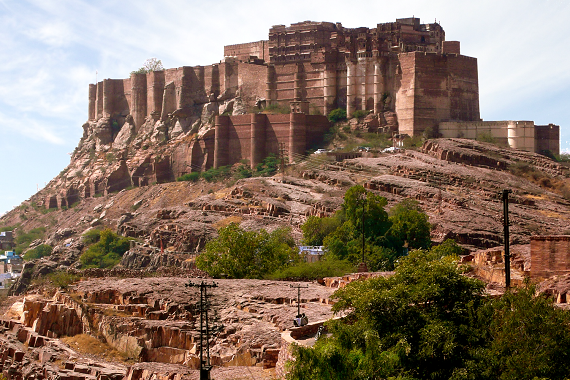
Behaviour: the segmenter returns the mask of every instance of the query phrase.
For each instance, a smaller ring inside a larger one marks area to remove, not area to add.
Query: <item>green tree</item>
[[[456,371],[455,379],[500,379],[504,380],[527,379],[568,379],[570,371],[570,316],[568,312],[555,307],[551,298],[536,294],[536,288],[528,284],[525,288],[506,293],[498,299],[491,299],[479,310],[477,322],[482,332],[480,339],[487,344],[482,347],[473,347],[470,351],[473,357],[468,363],[465,369]]]
[[[41,245],[27,251],[24,255],[23,259],[27,261],[51,255],[53,248],[49,245],[45,244],[41,244]]]
[[[198,268],[207,272],[213,277],[246,278],[261,278],[265,275],[285,266],[292,260],[297,261],[298,255],[294,248],[294,242],[288,229],[277,229],[270,233],[262,229],[258,232],[242,230],[236,223],[232,223],[226,227],[220,229],[218,238],[212,240],[207,243],[204,252],[197,257],[196,264]]]
[[[333,307],[334,312],[345,312],[345,319],[326,322],[331,336],[319,340],[313,348],[294,346],[293,351],[296,360],[292,364],[288,379],[399,379],[510,380],[567,379],[570,372],[570,315],[567,311],[554,307],[552,299],[536,293],[536,289],[532,286],[508,292],[497,299],[483,296],[484,284],[477,280],[464,276],[462,268],[457,266],[452,242],[446,242],[437,249],[412,251],[409,256],[401,258],[393,276],[354,282],[334,293],[337,302]]]
[[[144,63],[142,67],[130,73],[133,74],[144,74],[149,73],[155,71],[161,71],[165,70],[160,59],[154,58],[148,58]]]
[[[363,186],[353,186],[346,191],[344,198],[344,202],[341,206],[348,221],[355,227],[359,234],[362,228],[362,217],[364,212],[364,233],[366,238],[370,238],[376,240],[380,237],[384,236],[390,228],[391,224],[389,220],[388,215],[384,209],[387,204],[387,200],[385,198],[368,191]]]
[[[394,276],[354,282],[334,293],[337,302],[332,309],[336,312],[344,312],[348,315],[342,320],[327,322],[333,337],[319,340],[314,348],[295,347],[296,360],[293,364],[289,379],[323,378],[336,379],[372,379],[393,378],[440,379],[449,378],[457,366],[461,367],[467,357],[467,350],[470,346],[470,324],[472,312],[481,300],[484,286],[480,281],[463,276],[452,259],[441,259],[431,252],[413,251],[408,257],[402,258]]]
[[[303,232],[303,245],[321,246],[325,237],[335,231],[341,225],[341,218],[336,215],[332,217],[324,217],[322,218],[313,216],[309,216],[306,222],[300,227]]]
[[[347,116],[347,114],[346,110],[341,108],[337,108],[337,109],[331,111],[328,116],[328,120],[332,123],[335,123],[344,120],[346,120]]]
[[[421,209],[418,202],[413,199],[409,198],[402,201],[390,209],[389,217],[391,225],[388,237],[391,247],[399,252],[406,242],[410,249],[428,249],[431,245],[430,233],[431,227],[428,221],[428,217]]]
[[[257,175],[262,176],[270,176],[274,175],[277,171],[279,166],[279,161],[278,157],[273,154],[269,154],[263,161],[256,166],[256,171]]]
[[[80,257],[80,261],[84,268],[94,268],[92,267],[104,268],[113,267],[119,263],[123,255],[129,248],[131,239],[119,236],[109,229],[101,230],[99,239],[95,244],[90,245]]]
[[[456,241],[452,239],[447,239],[439,245],[432,247],[431,250],[432,252],[440,257],[451,256],[460,256],[463,252],[463,248],[459,245],[458,245]]]

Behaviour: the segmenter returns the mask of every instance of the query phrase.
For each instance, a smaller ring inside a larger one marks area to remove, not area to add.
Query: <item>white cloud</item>
[[[28,117],[17,118],[9,116],[0,112],[0,131],[4,136],[9,133],[17,133],[34,140],[43,141],[53,144],[63,145],[65,141],[60,135],[59,128],[51,124],[47,121],[41,122],[35,119]]]
[[[71,28],[66,24],[60,21],[41,25],[37,27],[30,29],[25,32],[28,37],[38,40],[52,47],[63,47],[70,44],[73,38],[73,34]]]

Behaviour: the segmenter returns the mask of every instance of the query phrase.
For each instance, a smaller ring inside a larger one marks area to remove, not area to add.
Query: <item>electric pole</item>
[[[362,240],[362,248],[361,252],[362,256],[362,261],[359,265],[358,270],[358,272],[367,272],[368,270],[365,261],[365,233],[364,235],[365,229],[364,230],[365,222],[365,208],[367,201],[366,197],[366,193],[364,193],[360,199],[358,200],[362,202],[361,230]]]
[[[284,183],[285,171],[285,143],[281,142],[280,144],[279,142],[279,147],[280,163],[280,167],[282,175],[282,183]]]
[[[212,368],[210,361],[210,353],[209,349],[210,335],[224,327],[213,327],[210,330],[208,318],[208,312],[210,308],[210,302],[208,301],[207,288],[213,288],[219,286],[214,282],[211,284],[206,284],[203,280],[200,284],[191,282],[185,285],[187,287],[200,287],[200,300],[198,304],[198,309],[200,313],[200,380],[210,380],[210,372]]]
[[[512,190],[503,190],[502,194],[503,206],[503,214],[504,230],[504,251],[505,273],[505,284],[507,291],[510,287],[511,278],[510,273],[510,263],[509,240],[509,230],[508,207],[508,201],[509,193],[512,193]]]
[[[307,286],[297,285],[290,285],[291,288],[295,288],[298,290],[297,301],[297,308],[298,310],[297,317],[300,317],[301,313],[300,312],[300,289],[303,288],[308,288],[308,284]]]

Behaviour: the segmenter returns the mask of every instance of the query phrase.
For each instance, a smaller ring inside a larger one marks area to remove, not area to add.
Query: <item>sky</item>
[[[214,64],[223,59],[223,46],[267,39],[271,25],[289,24],[306,20],[340,22],[346,27],[374,27],[378,24],[412,16],[419,17],[422,23],[439,22],[446,33],[446,40],[460,41],[462,54],[478,58],[480,111],[482,120],[533,120],[537,124],[557,123],[561,128],[561,150],[570,151],[570,35],[567,24],[570,14],[570,2],[566,0],[481,0],[477,1],[355,0],[345,1],[333,0],[289,1],[233,0],[202,1],[188,0],[0,0],[0,171],[2,179],[0,190],[0,215],[12,209],[42,188],[69,164],[70,154],[77,145],[88,117],[88,85],[104,78],[126,79],[132,71],[141,67],[147,58],[160,58],[165,68]]]

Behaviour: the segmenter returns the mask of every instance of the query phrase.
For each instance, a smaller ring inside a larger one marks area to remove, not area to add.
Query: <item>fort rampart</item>
[[[509,146],[516,149],[543,154],[548,152],[558,154],[559,150],[559,126],[554,124],[544,125],[535,125],[533,121],[487,121],[465,122],[439,122],[438,131],[442,138],[461,138],[476,139],[486,136],[493,138],[498,142]]]
[[[147,118],[151,117],[157,120],[164,120],[175,111],[187,109],[194,105],[226,100],[235,96],[239,93],[247,103],[253,103],[256,98],[263,97],[266,91],[266,84],[258,78],[266,78],[267,66],[244,63],[228,57],[224,62],[207,66],[184,67],[151,72],[146,74],[131,74],[130,78],[124,79],[106,79],[96,84],[89,84],[89,107],[88,114],[91,121],[103,118],[112,118],[120,116],[132,115],[137,131]]]
[[[215,141],[213,166],[218,167],[237,163],[244,159],[248,160],[252,168],[254,167],[270,154],[278,155],[281,147],[288,153],[289,162],[295,162],[313,145],[321,140],[324,133],[331,127],[326,117],[319,115],[307,115],[303,113],[291,113],[282,115],[253,114],[234,116],[217,116],[215,120]]]
[[[560,276],[570,274],[570,236],[564,235],[556,236],[531,236],[531,279],[538,280],[548,278],[556,275]]]

